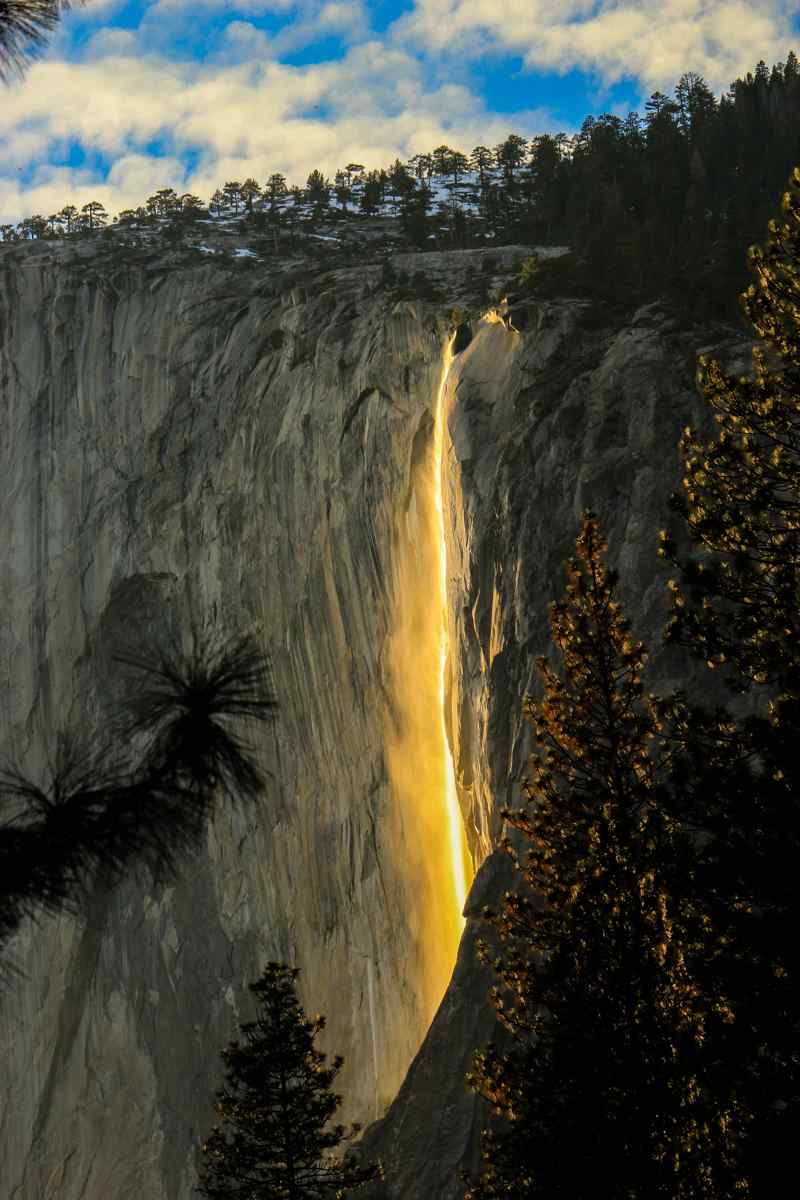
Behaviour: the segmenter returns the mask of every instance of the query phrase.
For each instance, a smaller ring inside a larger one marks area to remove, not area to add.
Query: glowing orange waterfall
[[[447,605],[447,560],[444,515],[444,434],[446,422],[444,407],[444,393],[452,357],[452,336],[445,345],[442,372],[438,389],[434,424],[433,489],[437,528],[436,543],[438,547],[440,623],[439,644],[439,698],[438,708],[445,779],[444,792],[447,817],[453,887],[459,914],[463,912],[467,890],[466,849],[463,823],[458,800],[453,759],[447,735],[445,715],[446,677],[449,652],[449,639],[446,615]],[[460,926],[464,923],[460,915]]]
[[[428,1021],[433,1017],[452,973],[464,921],[462,912],[472,871],[458,799],[454,767],[446,730],[445,701],[448,664],[447,569],[443,464],[446,426],[444,398],[452,354],[450,338],[445,350],[434,410],[434,434],[429,452],[417,468],[412,484],[412,498],[400,541],[397,564],[397,612],[388,652],[393,714],[386,733],[387,764],[409,873],[413,903],[409,918],[423,976],[420,989]]]

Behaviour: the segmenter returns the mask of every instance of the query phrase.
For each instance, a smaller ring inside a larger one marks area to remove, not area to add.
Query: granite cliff
[[[385,762],[386,649],[404,587],[397,570],[415,496],[415,469],[430,443],[432,406],[465,270],[480,252],[395,255],[395,266],[430,271],[448,302],[394,300],[378,287],[380,267],[341,270],[302,287],[209,264],[176,271],[96,267],[91,247],[45,243],[0,254],[0,662],[3,684],[0,748],[39,772],[61,721],[94,728],[117,706],[124,687],[111,658],[121,641],[218,627],[256,634],[271,655],[280,718],[255,749],[269,781],[262,808],[246,815],[222,808],[210,824],[206,847],[171,881],[132,878],[95,898],[81,920],[59,918],[24,928],[12,949],[28,976],[0,998],[4,1072],[0,1103],[1,1200],[188,1200],[199,1138],[211,1125],[220,1049],[249,1015],[246,986],[269,957],[300,965],[302,1000],[327,1016],[326,1045],[345,1056],[343,1117],[370,1123],[363,1149],[383,1157],[388,1172],[380,1194],[400,1200],[446,1200],[460,1196],[457,1168],[473,1164],[481,1113],[462,1086],[471,1051],[492,1032],[484,976],[473,960],[481,906],[506,883],[506,860],[495,852],[499,807],[518,793],[529,745],[519,706],[525,691],[537,692],[534,657],[551,652],[546,603],[563,590],[563,561],[573,550],[582,507],[595,507],[622,577],[621,598],[651,654],[645,685],[652,689],[695,678],[684,655],[660,647],[665,577],[655,558],[657,532],[682,473],[677,440],[687,421],[711,436],[714,422],[693,387],[696,352],[710,349],[735,373],[750,369],[749,342],[732,328],[693,328],[653,303],[621,319],[584,300],[515,302],[459,326],[444,393],[450,645],[446,715],[468,845],[477,872],[454,976],[431,1025],[424,928],[438,896],[409,865],[421,855],[417,813],[397,811]],[[500,270],[526,248],[496,250]]]

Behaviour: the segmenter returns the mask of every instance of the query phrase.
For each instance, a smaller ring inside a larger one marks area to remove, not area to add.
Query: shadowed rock
[[[434,898],[416,887],[407,863],[421,848],[410,813],[395,813],[384,767],[383,720],[387,705],[384,649],[393,618],[395,551],[412,496],[411,468],[429,431],[447,324],[431,305],[362,295],[369,270],[340,271],[323,291],[308,283],[284,297],[274,279],[234,276],[211,264],[154,277],[138,267],[85,278],[94,251],[71,244],[0,257],[0,466],[3,704],[0,708],[0,748],[37,771],[64,714],[92,726],[113,714],[120,684],[110,658],[119,631],[158,639],[173,619],[252,633],[272,659],[280,719],[256,747],[268,794],[257,813],[222,812],[210,822],[206,844],[180,879],[168,885],[131,877],[82,915],[25,927],[13,950],[30,978],[0,999],[6,1053],[0,1103],[0,1153],[4,1185],[16,1200],[139,1200],[190,1200],[198,1138],[211,1127],[220,1050],[249,1016],[247,985],[271,958],[301,966],[301,1001],[327,1017],[326,1047],[344,1055],[342,1120],[385,1118],[363,1139],[393,1167],[385,1188],[397,1200],[457,1197],[457,1167],[475,1165],[481,1114],[462,1083],[473,1049],[492,1034],[485,973],[473,962],[478,923],[470,917],[450,988],[429,1031],[418,993],[420,930]],[[451,662],[447,715],[470,850],[479,865],[497,842],[499,807],[518,798],[529,747],[521,697],[537,688],[535,656],[553,656],[546,604],[561,593],[584,505],[597,511],[634,633],[650,646],[645,687],[676,686],[697,677],[682,653],[661,648],[665,574],[654,552],[683,468],[676,443],[686,422],[710,438],[716,426],[693,389],[697,347],[747,371],[750,344],[721,326],[681,333],[657,305],[616,324],[587,300],[526,304],[527,326],[476,323],[460,342],[448,384],[447,525]],[[456,288],[472,252],[417,255],[441,289]],[[503,885],[493,856],[476,879],[480,898]],[[504,270],[528,246],[492,250]],[[412,270],[414,256],[396,255],[395,267]]]

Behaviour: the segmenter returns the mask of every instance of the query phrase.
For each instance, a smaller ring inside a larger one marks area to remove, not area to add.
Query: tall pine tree
[[[216,1125],[202,1147],[206,1161],[200,1175],[199,1193],[214,1200],[231,1200],[236,1196],[252,1200],[316,1200],[342,1198],[380,1174],[376,1165],[359,1166],[350,1155],[337,1158],[330,1153],[357,1133],[361,1127],[329,1124],[342,1099],[330,1090],[344,1060],[337,1056],[327,1068],[324,1055],[314,1047],[314,1040],[325,1024],[323,1016],[308,1021],[295,993],[298,970],[272,961],[250,990],[260,1002],[258,1019],[241,1025],[244,1042],[234,1041],[221,1054],[226,1067],[226,1084],[218,1093],[218,1112],[227,1131]]]
[[[554,640],[564,658],[563,680],[540,658],[546,693],[542,702],[527,701],[527,712],[547,753],[532,755],[526,806],[502,815],[522,836],[517,850],[505,843],[520,870],[522,887],[506,895],[500,914],[488,914],[499,930],[501,953],[493,963],[501,984],[493,992],[499,1019],[511,1037],[506,1050],[495,1045],[478,1054],[469,1082],[504,1120],[482,1135],[483,1175],[467,1191],[468,1200],[592,1197],[596,1200],[729,1199],[740,1191],[735,1165],[737,1112],[706,1084],[712,1068],[704,1049],[708,1029],[728,1019],[724,997],[704,995],[686,967],[688,956],[701,953],[710,935],[702,908],[672,899],[686,891],[684,877],[691,869],[691,840],[663,810],[659,773],[669,765],[653,755],[651,744],[660,730],[649,699],[643,711],[641,675],[646,649],[628,639],[629,626],[613,596],[618,574],[605,571],[599,557],[605,545],[592,512],[585,512],[575,558],[568,565],[567,600],[550,606]]]
[[[675,791],[673,813],[707,835],[698,855],[695,885],[713,905],[713,922],[724,935],[724,952],[698,965],[708,987],[719,986],[728,996],[734,1017],[716,1050],[754,1117],[743,1167],[757,1198],[773,1196],[775,1178],[793,1169],[794,1144],[800,1129],[800,944],[797,937],[800,908],[800,760],[796,753],[800,727],[800,168],[794,168],[791,190],[782,197],[786,222],[770,221],[767,248],[751,247],[748,258],[757,279],[740,298],[746,317],[783,363],[781,370],[768,370],[763,348],[754,348],[755,379],[726,377],[717,361],[699,358],[698,385],[712,406],[720,429],[718,440],[704,447],[688,426],[680,445],[687,454],[685,492],[674,494],[669,505],[683,517],[702,558],[680,562],[673,537],[662,530],[659,554],[680,568],[682,585],[670,579],[671,613],[664,641],[683,646],[721,674],[730,692],[764,697],[759,713],[741,721],[688,704],[678,693],[661,710],[674,738],[686,751],[684,784]]]

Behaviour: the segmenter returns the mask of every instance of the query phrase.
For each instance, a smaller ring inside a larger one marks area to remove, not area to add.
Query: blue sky
[[[794,0],[215,0],[91,0],[65,12],[57,32],[24,78],[0,86],[0,224],[98,198],[111,215],[142,202],[160,186],[193,192],[205,200],[227,180],[284,173],[291,183],[303,183],[314,167],[330,174],[351,160],[374,168],[445,143],[468,153],[477,144],[493,146],[509,133],[576,132],[586,114],[643,112],[646,99],[656,89],[669,93],[684,70],[701,74],[717,96],[762,58],[771,66],[793,49],[800,55],[800,12]]]

